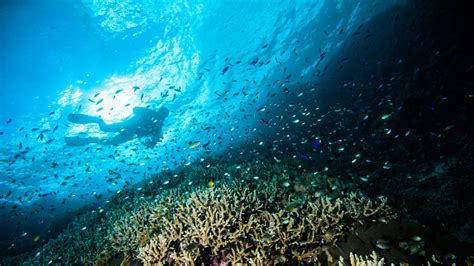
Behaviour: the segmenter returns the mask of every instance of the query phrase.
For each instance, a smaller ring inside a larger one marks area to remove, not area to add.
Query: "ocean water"
[[[474,254],[473,145],[474,74],[472,3],[449,4],[443,1],[376,0],[372,1],[324,0],[302,1],[194,1],[190,0],[132,1],[0,0],[0,255],[5,264],[89,264],[105,252],[93,245],[74,249],[67,237],[88,241],[88,233],[95,224],[104,230],[90,242],[106,245],[109,263],[147,263],[160,261],[143,255],[161,229],[154,228],[137,250],[123,253],[124,247],[112,241],[117,234],[111,225],[135,211],[155,199],[168,198],[172,201],[185,202],[191,193],[227,193],[224,187],[243,189],[241,183],[247,184],[265,202],[264,187],[273,188],[290,198],[301,197],[297,205],[305,206],[321,195],[343,200],[353,191],[374,201],[385,198],[393,214],[365,220],[363,229],[350,225],[354,217],[340,220],[349,227],[329,244],[313,245],[314,254],[305,258],[294,255],[310,250],[302,247],[280,251],[269,243],[260,262],[265,264],[332,263],[328,255],[348,260],[350,252],[366,255],[375,252],[387,262],[427,263],[472,262]],[[215,248],[216,238],[208,244],[192,243],[183,248],[185,241],[177,239],[169,245],[179,256],[166,251],[162,258],[168,263],[182,264],[183,250],[195,252],[195,264],[229,263],[235,247]],[[150,120],[137,120],[136,106],[156,111],[167,109],[170,114]],[[267,212],[277,212],[288,207],[290,200],[281,200],[286,204],[264,205]],[[88,114],[87,124],[71,120],[70,114]],[[95,139],[94,143],[69,144],[67,138]],[[254,254],[247,253],[240,262],[246,264],[258,263]],[[123,123],[119,130],[104,130],[106,124]],[[118,143],[108,143],[115,135],[127,135]],[[241,240],[254,248],[259,241]],[[356,231],[361,234],[360,241],[351,240]]]

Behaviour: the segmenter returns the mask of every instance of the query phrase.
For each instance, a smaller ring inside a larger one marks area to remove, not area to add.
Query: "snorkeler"
[[[162,128],[165,118],[168,116],[169,112],[164,106],[157,111],[141,107],[135,107],[133,110],[133,116],[122,122],[111,124],[106,124],[101,117],[72,113],[68,115],[68,120],[73,123],[78,124],[85,124],[94,123],[98,124],[101,131],[106,132],[115,132],[119,134],[110,138],[86,137],[88,138],[74,137],[65,137],[65,141],[68,146],[80,146],[87,145],[91,143],[97,143],[105,145],[117,145],[136,138],[149,137],[144,144],[148,147],[153,147],[162,139]]]

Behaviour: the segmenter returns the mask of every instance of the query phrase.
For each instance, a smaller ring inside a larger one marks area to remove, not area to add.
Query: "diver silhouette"
[[[73,123],[78,124],[86,124],[93,123],[98,124],[101,131],[106,132],[115,132],[119,134],[109,138],[87,137],[84,138],[76,136],[72,137],[65,137],[65,141],[68,146],[83,146],[92,143],[97,143],[105,145],[117,145],[136,138],[149,137],[144,144],[148,147],[153,147],[162,139],[162,129],[163,123],[169,113],[169,112],[164,106],[157,111],[142,107],[135,107],[133,110],[133,116],[121,122],[112,124],[106,124],[100,116],[91,116],[83,114],[74,113],[68,114],[68,120]]]

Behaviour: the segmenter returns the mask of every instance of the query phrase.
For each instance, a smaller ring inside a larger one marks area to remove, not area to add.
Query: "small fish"
[[[274,58],[276,62],[280,64],[281,65],[282,64],[278,59],[276,55]]]
[[[46,141],[46,144],[48,144],[52,143],[55,139],[48,139],[50,140]]]
[[[193,149],[200,145],[202,143],[199,141],[197,141],[193,143],[188,146],[189,147],[184,148],[186,151],[186,149],[189,150]]]
[[[450,130],[454,128],[454,125],[448,125],[450,126],[446,126],[444,129],[444,131],[446,131]]]
[[[212,180],[207,183],[208,187],[213,188],[215,185],[214,181]]]
[[[99,108],[95,111],[98,112],[104,109],[103,107]]]
[[[34,132],[39,130],[39,128],[32,128],[31,131]]]
[[[381,117],[382,120],[385,120],[389,118],[393,113],[389,113],[391,114],[386,114]]]
[[[142,101],[143,101],[144,95],[144,93],[142,93],[140,99]]]
[[[11,118],[7,120],[6,123],[8,124],[12,122],[12,118]]]
[[[314,146],[316,149],[320,147],[321,145],[321,141],[322,140],[318,139],[314,142]]]
[[[339,60],[341,61],[337,62],[341,65],[342,65],[348,62],[350,59],[346,57],[343,58]]]
[[[382,240],[377,240],[376,243],[376,247],[382,250],[387,250],[391,248],[391,245],[389,241],[388,240],[384,240],[380,239]]]
[[[267,48],[268,46],[268,44],[266,44],[261,47],[263,48]]]
[[[41,235],[36,235],[32,240],[35,242],[39,241],[41,237],[39,236]]]
[[[258,57],[257,57],[252,61],[251,61],[250,65],[256,65],[258,62]]]
[[[54,132],[58,129],[58,125],[57,125],[53,128],[53,132]]]
[[[135,92],[140,89],[138,86],[135,86],[133,87],[134,91]]]
[[[116,90],[114,94],[117,94],[123,91],[123,89],[120,89]]]
[[[226,73],[228,71],[229,67],[227,66],[222,70],[222,74]]]
[[[25,237],[27,234],[27,232],[23,232],[20,236],[21,237]]]
[[[47,115],[51,116],[55,114],[55,112],[53,111],[51,112]]]
[[[96,105],[101,104],[99,103],[103,102],[104,99],[103,98],[99,100],[96,102]]]
[[[97,93],[92,97],[95,98],[101,93]]]
[[[0,132],[0,135],[3,135],[4,133],[5,132]]]

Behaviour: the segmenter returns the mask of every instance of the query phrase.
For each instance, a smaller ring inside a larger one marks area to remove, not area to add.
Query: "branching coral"
[[[274,188],[270,190],[263,182],[251,190],[244,183],[234,182],[229,185],[214,189],[204,189],[193,193],[175,204],[172,215],[164,215],[159,204],[154,208],[158,211],[153,214],[153,231],[148,242],[139,248],[139,258],[144,264],[173,262],[178,263],[191,263],[208,258],[216,258],[233,263],[263,263],[285,261],[316,261],[322,253],[323,245],[334,244],[357,223],[363,223],[366,219],[379,215],[388,215],[388,208],[383,201],[373,201],[354,193],[335,199],[327,197],[320,197],[312,201],[299,201],[299,208],[285,208],[285,205],[294,205],[294,201],[282,197],[271,206],[263,200],[275,194]]]
[[[378,258],[377,253],[373,252],[370,257],[366,256],[361,256],[356,254],[350,253],[349,257],[350,263],[349,265],[354,266],[383,266],[384,264],[384,258]],[[338,265],[342,266],[346,265],[342,256],[339,260]]]
[[[50,261],[69,264],[80,263],[104,265],[111,258],[121,256],[124,263],[139,260],[146,265],[175,264],[204,264],[221,263],[263,265],[282,263],[291,264],[306,262],[322,262],[328,247],[335,245],[357,225],[382,218],[386,220],[394,218],[384,198],[370,199],[359,192],[346,193],[348,186],[338,180],[312,173],[298,173],[294,167],[280,163],[258,161],[238,165],[192,166],[192,171],[164,172],[153,176],[152,180],[124,190],[115,196],[92,217],[84,217],[76,221],[68,230],[42,248],[38,260],[45,264]],[[171,188],[162,185],[173,176],[184,181]],[[204,185],[211,179],[217,182],[213,189]]]

